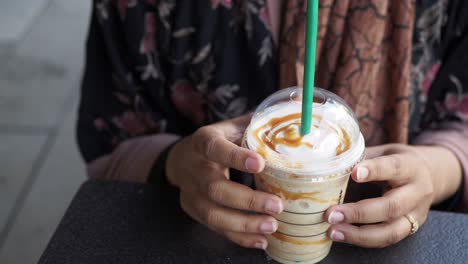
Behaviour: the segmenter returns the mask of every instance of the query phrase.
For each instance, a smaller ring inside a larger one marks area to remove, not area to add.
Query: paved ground
[[[0,201],[0,264],[23,264],[36,263],[76,190],[85,179],[84,167],[78,153],[74,138],[74,126],[78,96],[78,91],[83,62],[83,52],[91,1],[61,0],[16,0],[12,1],[0,1]]]

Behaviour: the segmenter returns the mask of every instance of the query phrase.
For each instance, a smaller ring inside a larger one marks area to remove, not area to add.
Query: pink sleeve
[[[461,210],[468,213],[468,123],[446,123],[441,126],[441,129],[424,132],[415,139],[414,143],[421,145],[435,145],[442,146],[452,151],[457,157],[461,165],[463,170],[464,180],[464,195]]]
[[[110,154],[103,157],[99,158],[88,164],[87,171],[89,177],[94,178],[108,180],[139,182],[146,182],[150,171],[155,161],[163,150],[170,144],[178,139],[178,136],[169,134],[159,134],[157,135],[135,138],[126,141],[121,144]]]

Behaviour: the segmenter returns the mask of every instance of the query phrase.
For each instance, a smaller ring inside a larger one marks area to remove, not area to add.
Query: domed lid
[[[302,88],[290,88],[280,90],[263,101],[256,110],[247,133],[247,143],[249,148],[256,151],[264,157],[270,166],[277,166],[292,170],[295,174],[312,176],[317,174],[330,173],[337,170],[354,165],[361,157],[364,150],[364,144],[357,120],[350,107],[340,98],[336,95],[323,89],[315,88],[311,133],[302,137],[300,133],[302,101]]]

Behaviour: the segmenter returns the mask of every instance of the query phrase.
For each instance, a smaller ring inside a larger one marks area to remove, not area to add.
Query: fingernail
[[[254,244],[255,249],[256,248],[265,250],[267,247],[267,242],[262,240],[263,241],[259,241]]]
[[[274,214],[278,214],[282,212],[283,208],[282,204],[278,201],[274,200],[267,200],[265,206],[265,210],[267,213]]]
[[[260,231],[264,233],[273,233],[277,230],[277,226],[276,222],[270,221],[265,222],[261,223],[260,227]]]
[[[368,168],[364,167],[358,167],[357,172],[357,179],[358,181],[362,181],[366,179],[368,177],[369,173],[369,172]]]
[[[246,169],[253,172],[257,172],[260,168],[260,164],[258,160],[254,158],[250,158],[250,157],[246,159],[245,164]]]
[[[345,239],[345,237],[343,233],[339,231],[333,230],[332,231],[330,237],[332,240],[337,241],[344,241]]]
[[[329,215],[328,220],[328,222],[331,224],[336,224],[341,223],[344,219],[344,214],[340,212],[336,211],[334,211]]]

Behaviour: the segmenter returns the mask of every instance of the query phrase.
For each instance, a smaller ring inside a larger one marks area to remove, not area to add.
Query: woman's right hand
[[[260,173],[264,168],[265,162],[261,156],[257,153],[239,146],[246,127],[250,121],[251,115],[247,115],[238,118],[203,127],[190,136],[177,143],[170,151],[166,165],[166,172],[169,182],[180,189],[180,200],[183,210],[196,220],[228,238],[232,241],[244,247],[264,249],[267,247],[267,241],[264,235],[274,233],[279,225],[271,215],[279,214],[284,208],[281,199],[275,195],[255,190],[243,185],[229,180],[229,167],[249,173]],[[250,213],[255,212],[259,214]]]

